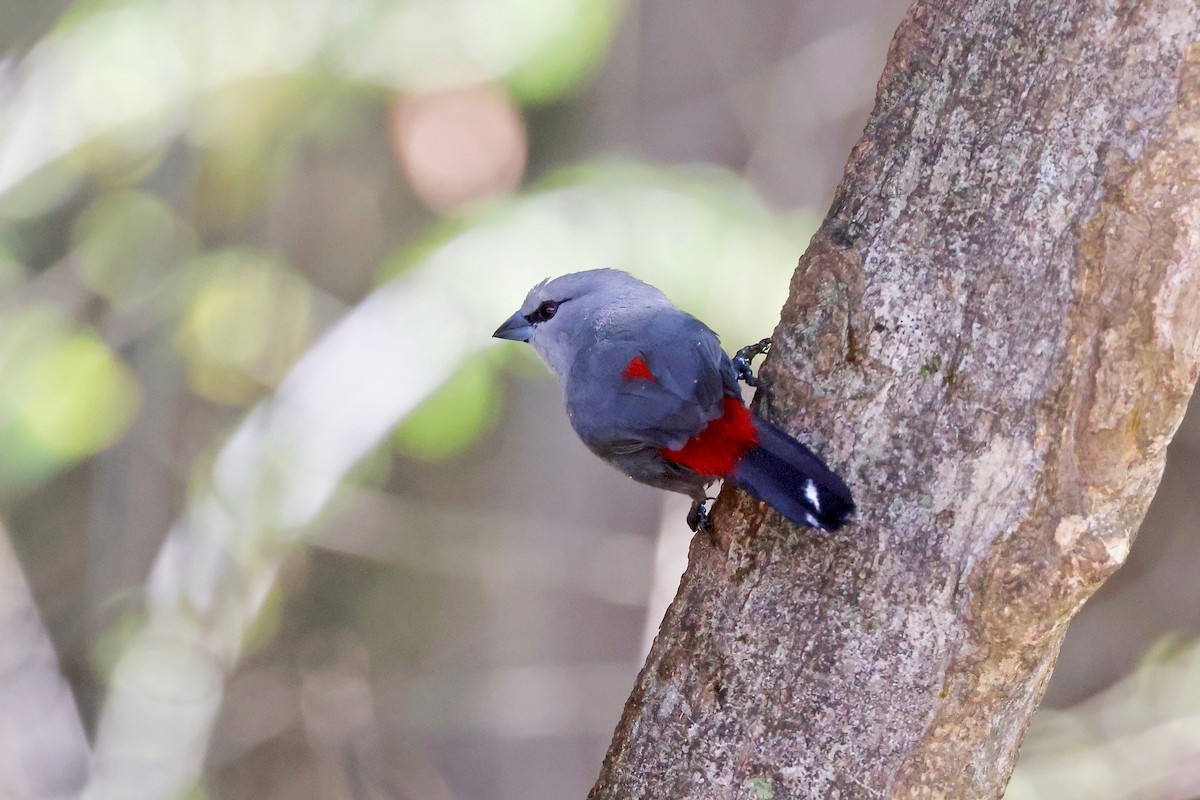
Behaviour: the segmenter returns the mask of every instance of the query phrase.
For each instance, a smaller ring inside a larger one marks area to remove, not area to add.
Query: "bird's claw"
[[[711,530],[711,519],[705,504],[699,501],[693,501],[692,505],[687,515],[687,523],[690,529],[694,532],[706,531]]]
[[[754,374],[751,365],[752,360],[759,355],[764,355],[770,352],[772,343],[770,338],[765,338],[756,343],[742,348],[733,357],[732,362],[737,378],[748,385],[754,387],[762,385],[762,380]]]

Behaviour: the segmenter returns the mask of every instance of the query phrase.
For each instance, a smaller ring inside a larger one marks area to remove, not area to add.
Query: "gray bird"
[[[598,269],[566,275],[534,286],[520,309],[492,334],[497,338],[528,342],[563,383],[567,415],[575,431],[591,451],[638,482],[690,496],[694,502],[688,521],[694,529],[705,522],[706,487],[718,478],[729,481],[766,503],[795,524],[837,531],[856,509],[848,487],[811,450],[750,411],[743,402],[738,382],[739,373],[750,374],[743,360],[736,367],[722,349],[716,334],[699,320],[675,307],[661,291],[619,270]]]

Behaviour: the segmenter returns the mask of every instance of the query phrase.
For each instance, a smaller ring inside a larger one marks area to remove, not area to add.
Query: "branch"
[[[722,494],[714,537],[693,540],[688,571],[635,687],[591,797],[999,797],[1050,672],[1069,619],[1096,587],[1122,563],[1162,472],[1165,451],[1197,379],[1200,325],[1200,11],[1191,0],[1127,4],[917,0],[896,35],[871,117],[824,224],[800,261],[765,370],[773,389],[758,408],[814,445],[846,477],[860,500],[861,520],[835,536],[797,530],[735,490]]]

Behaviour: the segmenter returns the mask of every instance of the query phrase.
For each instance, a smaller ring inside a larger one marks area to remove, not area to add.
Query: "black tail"
[[[759,444],[745,454],[731,476],[734,483],[755,497],[769,505],[795,524],[832,531],[838,530],[856,509],[850,491],[842,479],[826,466],[822,460],[802,444],[755,415],[754,421],[759,435]]]

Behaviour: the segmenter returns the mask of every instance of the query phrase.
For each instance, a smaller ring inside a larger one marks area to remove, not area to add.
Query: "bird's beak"
[[[502,324],[493,334],[494,338],[526,342],[528,341],[533,331],[533,325],[518,311]]]

